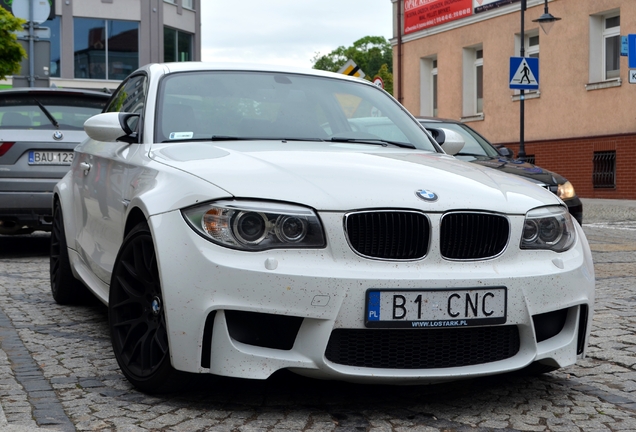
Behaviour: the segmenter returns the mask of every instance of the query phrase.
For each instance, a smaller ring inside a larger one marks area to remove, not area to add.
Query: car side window
[[[141,114],[145,103],[146,93],[146,75],[138,75],[129,78],[116,92],[111,99],[105,112],[122,112],[137,113]]]
[[[142,115],[147,92],[147,80],[146,75],[137,75],[129,78],[122,84],[110,100],[105,112],[124,112]],[[133,131],[137,131],[140,118],[134,118],[129,121],[129,125]]]

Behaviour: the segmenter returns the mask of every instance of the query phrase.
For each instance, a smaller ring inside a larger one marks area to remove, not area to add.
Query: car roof
[[[243,71],[283,73],[299,74],[313,76],[319,76],[359,82],[375,86],[371,82],[362,78],[355,77],[333,72],[307,68],[287,66],[260,64],[253,63],[211,62],[173,62],[169,63],[156,63],[145,65],[137,70],[156,71],[163,70],[159,73],[167,74],[180,72],[213,71],[232,71],[236,72]]]
[[[21,87],[19,88],[13,88],[0,90],[0,95],[5,94],[10,94],[14,95],[19,94],[44,94],[51,95],[55,94],[66,95],[84,95],[104,98],[107,99],[112,95],[104,91],[86,90],[81,89],[61,88],[35,87]]]

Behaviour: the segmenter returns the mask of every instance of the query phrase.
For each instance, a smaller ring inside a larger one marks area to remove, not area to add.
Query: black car
[[[452,131],[461,135],[465,143],[459,153],[453,155],[459,159],[475,163],[512,174],[521,176],[551,191],[561,198],[567,205],[571,215],[582,225],[583,213],[581,200],[576,194],[573,186],[567,179],[560,175],[524,161],[514,159],[511,151],[505,147],[496,148],[481,135],[465,124],[454,120],[429,117],[419,117],[419,121],[433,136],[440,144],[444,143],[447,134],[445,131]]]

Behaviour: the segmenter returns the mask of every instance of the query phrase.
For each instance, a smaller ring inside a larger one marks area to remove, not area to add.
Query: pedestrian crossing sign
[[[532,57],[510,57],[510,80],[509,85],[510,89],[527,90],[539,90],[539,59]]]

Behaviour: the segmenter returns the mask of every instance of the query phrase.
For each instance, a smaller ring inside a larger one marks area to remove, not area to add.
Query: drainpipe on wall
[[[397,61],[398,65],[397,88],[398,89],[397,96],[398,102],[403,103],[402,81],[402,10],[403,0],[398,0],[397,3]]]

